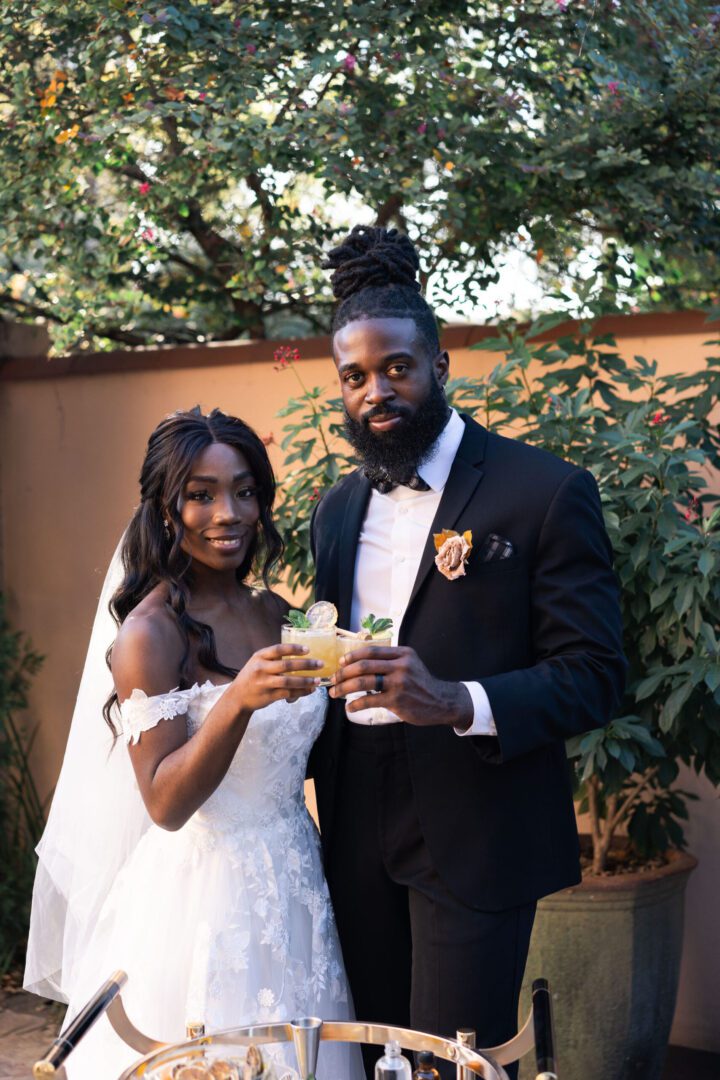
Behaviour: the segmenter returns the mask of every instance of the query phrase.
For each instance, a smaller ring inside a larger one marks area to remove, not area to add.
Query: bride
[[[303,788],[307,756],[324,723],[325,696],[308,670],[322,665],[303,657],[304,647],[277,644],[287,604],[267,588],[268,575],[283,546],[270,514],[276,485],[263,443],[245,423],[215,410],[205,417],[198,408],[167,417],[151,435],[141,474],[141,500],[121,543],[121,581],[108,580],[118,632],[113,645],[102,597],[60,780],[38,857],[25,988],[68,1001],[67,1023],[115,968],[129,973],[122,999],[132,1023],[151,1037],[168,1042],[184,1039],[186,1022],[203,1021],[209,1031],[312,1014],[327,1020],[349,1018],[351,1006],[321,860],[318,835],[304,805]],[[113,1080],[138,1057],[101,1017],[70,1057],[66,1067],[71,1080]],[[357,1049],[327,1042],[321,1047],[318,1075],[327,1079],[363,1076]],[[257,564],[266,588],[253,588],[246,579]],[[104,651],[109,644],[112,682],[105,677]]]

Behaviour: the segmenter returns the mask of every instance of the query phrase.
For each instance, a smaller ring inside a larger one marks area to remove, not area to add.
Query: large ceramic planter
[[[541,975],[548,979],[553,1000],[559,1074],[567,1080],[660,1080],[676,999],[682,943],[685,885],[697,861],[685,853],[674,853],[667,866],[647,872],[586,879],[578,886],[547,897],[539,903],[524,982],[520,1016],[528,1013],[531,981]],[[535,1076],[530,1064],[520,1069],[521,1080]]]

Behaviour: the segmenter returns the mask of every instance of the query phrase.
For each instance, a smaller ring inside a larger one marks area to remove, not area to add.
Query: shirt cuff
[[[487,736],[497,736],[497,729],[492,714],[490,702],[486,692],[479,682],[463,682],[471,697],[473,704],[473,720],[469,728],[465,730],[454,728],[455,733],[460,736],[476,735]]]

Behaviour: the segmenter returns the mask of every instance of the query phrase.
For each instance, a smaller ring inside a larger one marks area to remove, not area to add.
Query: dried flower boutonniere
[[[465,564],[472,550],[472,533],[469,529],[459,535],[456,531],[443,529],[441,533],[432,534],[437,552],[435,559],[435,563],[438,569],[449,581],[465,575]]]

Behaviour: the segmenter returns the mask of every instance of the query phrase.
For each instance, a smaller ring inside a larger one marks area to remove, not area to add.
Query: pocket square
[[[489,533],[481,545],[479,555],[480,561],[484,563],[506,559],[514,555],[515,551],[514,546],[510,540],[494,533]]]

